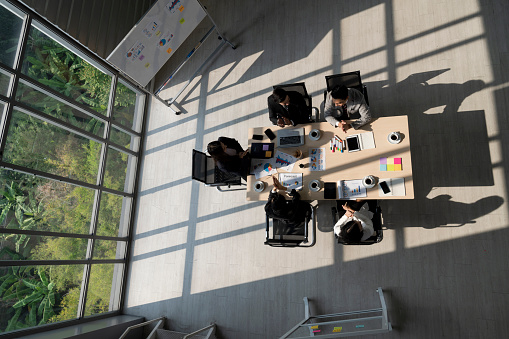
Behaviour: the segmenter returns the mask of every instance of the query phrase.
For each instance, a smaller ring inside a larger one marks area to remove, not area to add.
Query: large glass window
[[[146,96],[127,81],[123,80],[101,60],[92,55],[83,55],[68,39],[53,32],[50,24],[33,20],[25,29],[24,20],[32,15],[27,8],[25,14],[4,0],[0,0],[0,46],[3,52],[0,56],[1,133],[0,168],[0,333],[120,310],[121,288],[124,276],[131,213],[135,199],[133,194]],[[27,46],[20,46],[21,41],[26,41]]]

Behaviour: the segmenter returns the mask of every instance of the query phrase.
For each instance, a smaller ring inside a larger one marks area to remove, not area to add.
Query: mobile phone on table
[[[380,182],[379,184],[381,188],[385,195],[386,194],[387,194],[392,191],[390,189],[389,187],[385,181]]]
[[[336,183],[332,182],[328,182],[324,184],[324,199],[336,199]]]
[[[253,139],[256,140],[263,140],[263,135],[257,134],[253,134]]]
[[[276,136],[273,131],[269,128],[270,129],[266,129],[264,132],[270,140],[272,140],[276,138]]]

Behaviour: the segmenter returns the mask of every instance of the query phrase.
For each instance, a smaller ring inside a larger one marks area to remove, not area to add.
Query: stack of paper
[[[379,196],[405,196],[406,194],[405,186],[404,182],[404,178],[390,178],[388,179],[379,179],[379,185],[378,183],[379,191]],[[380,186],[381,181],[382,182],[386,182],[390,190],[390,192],[386,193],[385,194]]]
[[[354,180],[341,180],[337,182],[338,188],[338,193],[339,199],[354,199],[363,197],[367,197],[366,189],[363,185],[361,179]]]

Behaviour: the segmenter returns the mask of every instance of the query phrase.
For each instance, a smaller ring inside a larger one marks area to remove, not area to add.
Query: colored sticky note
[[[395,164],[394,167],[394,171],[401,171],[402,169],[402,165],[400,164]]]
[[[318,329],[318,325],[314,325],[314,326],[309,327],[312,329]]]
[[[364,328],[364,325],[356,325],[356,328]]]
[[[270,151],[266,151],[265,153],[265,157],[269,158],[272,157],[272,152]]]
[[[322,331],[321,330],[313,330],[313,333],[317,333]]]
[[[341,332],[342,331],[342,327],[334,327],[333,332]]]
[[[172,51],[172,49],[170,48],[168,48],[167,53],[171,53]]]
[[[387,164],[387,158],[380,158],[380,165],[385,164]]]
[[[263,144],[262,149],[265,151],[269,150],[269,145],[267,144]]]
[[[387,158],[387,165],[393,165],[394,163],[394,158]]]
[[[184,10],[184,6],[181,6],[179,9],[180,13],[181,12]]]
[[[185,20],[183,17],[179,22],[182,24],[186,21]]]
[[[387,171],[387,165],[385,164],[381,164],[380,167],[380,171]]]
[[[144,68],[149,68],[150,67],[150,63],[146,63],[144,66],[146,67]]]
[[[387,167],[387,171],[394,171],[394,164],[388,164]]]
[[[402,164],[402,159],[400,158],[394,158],[394,164]]]

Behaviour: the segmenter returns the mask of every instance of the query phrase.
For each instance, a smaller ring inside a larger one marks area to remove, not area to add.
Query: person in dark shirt
[[[289,201],[281,194],[277,191],[287,191],[287,188],[280,183],[277,178],[273,176],[273,182],[274,186],[269,195],[268,201],[265,206],[266,215],[272,218],[280,220],[286,223],[296,225],[304,221],[306,217],[311,217],[311,207],[309,203],[300,200],[300,194],[293,189],[287,194],[293,198]]]
[[[247,149],[245,152],[236,139],[224,137],[220,137],[217,141],[213,141],[208,144],[207,149],[208,152],[214,160],[216,165],[221,171],[239,176],[246,180],[250,170],[250,164],[251,158]]]
[[[295,126],[298,124],[310,123],[310,111],[306,104],[302,94],[295,91],[286,91],[278,86],[273,92],[271,96],[268,97],[269,118],[273,124],[282,127],[290,125]]]

